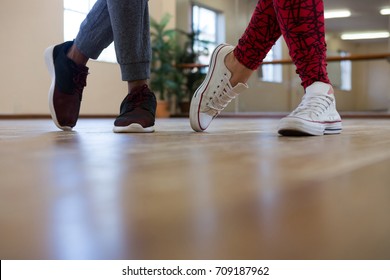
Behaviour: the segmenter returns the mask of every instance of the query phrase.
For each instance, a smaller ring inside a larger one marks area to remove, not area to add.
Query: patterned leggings
[[[235,57],[244,65],[248,68],[254,70],[258,68],[269,51],[282,34],[289,49],[289,53],[296,67],[296,73],[300,76],[304,89],[316,81],[320,81],[326,83],[330,83],[327,75],[325,31],[324,22],[324,11],[323,0],[259,0],[248,26],[238,43],[234,51]]]

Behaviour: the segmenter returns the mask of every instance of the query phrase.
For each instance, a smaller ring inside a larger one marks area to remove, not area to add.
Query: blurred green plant
[[[152,75],[151,80],[151,89],[157,92],[160,100],[167,100],[173,95],[180,96],[182,93],[184,82],[184,74],[175,67],[181,53],[181,49],[177,42],[177,30],[173,29],[168,29],[167,27],[172,16],[166,13],[159,22],[151,18],[151,36],[152,54],[151,71]]]

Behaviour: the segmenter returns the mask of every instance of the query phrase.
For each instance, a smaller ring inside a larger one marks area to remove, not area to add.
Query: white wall
[[[0,115],[20,115],[49,114],[47,96],[50,79],[44,64],[43,53],[46,47],[53,44],[57,44],[63,41],[63,0],[36,0],[32,1],[12,0],[2,0],[0,12],[0,36],[1,40],[0,49]],[[119,110],[119,104],[127,93],[127,84],[121,81],[119,67],[114,64],[91,61],[87,64],[90,68],[90,74],[87,81],[88,85],[84,92],[81,114],[117,114]],[[154,0],[150,2],[150,15],[158,19],[165,11],[175,16],[175,0]]]

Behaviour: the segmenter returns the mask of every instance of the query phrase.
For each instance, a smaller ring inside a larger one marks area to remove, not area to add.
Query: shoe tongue
[[[331,85],[329,84],[324,83],[320,82],[316,82],[306,88],[305,95],[308,96],[325,95],[329,94],[333,94],[333,89]]]

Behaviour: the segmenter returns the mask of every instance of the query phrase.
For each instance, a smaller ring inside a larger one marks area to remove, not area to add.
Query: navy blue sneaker
[[[156,107],[157,102],[154,93],[150,90],[146,84],[141,86],[134,88],[125,98],[122,102],[120,108],[120,115],[116,118],[113,131],[117,133],[147,133],[154,132],[155,117]]]
[[[67,57],[67,52],[73,44],[73,40],[62,44],[47,48],[45,52],[45,60],[52,80],[49,92],[49,107],[52,119],[57,127],[63,130],[71,130],[76,124],[78,119],[82,97],[83,90],[85,86],[89,68],[83,65],[78,65]]]

